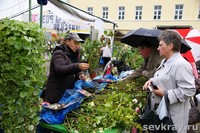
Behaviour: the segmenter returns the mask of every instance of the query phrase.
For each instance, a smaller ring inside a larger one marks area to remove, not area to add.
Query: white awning
[[[99,36],[103,34],[104,30],[105,30],[103,24],[106,23],[111,23],[115,28],[116,24],[114,21],[102,18],[88,13],[80,9],[62,1],[58,0],[49,0],[47,5],[44,5],[43,7],[43,11],[50,10],[54,14],[58,16],[63,19],[81,23],[92,26],[95,28],[93,29],[97,29],[99,33]],[[29,10],[29,0],[24,0],[22,1],[18,0],[19,3],[15,2],[14,4],[9,4],[14,2],[12,1],[14,0],[0,0],[2,1],[0,7],[3,10],[0,10],[0,19],[2,19],[6,17],[12,19],[17,19],[23,21],[22,19],[24,19],[22,16],[25,14],[27,14]],[[36,0],[32,0],[32,4],[31,2],[32,8],[32,14],[38,13],[39,15],[40,11],[40,5],[38,5]],[[8,6],[6,10],[6,5]]]

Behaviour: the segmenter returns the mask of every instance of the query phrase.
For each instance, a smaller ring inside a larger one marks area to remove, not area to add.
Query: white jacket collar
[[[182,57],[180,53],[179,52],[175,52],[165,63],[163,61],[163,65],[165,68],[167,74],[171,68],[176,61],[181,57]],[[165,60],[166,60],[166,59],[165,58]]]

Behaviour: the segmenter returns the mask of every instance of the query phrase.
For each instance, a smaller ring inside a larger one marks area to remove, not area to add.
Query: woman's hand
[[[163,89],[162,89],[158,87],[155,91],[155,89],[153,89],[154,94],[156,94],[158,96],[163,96],[164,94],[164,93]]]
[[[158,87],[155,89],[152,87],[151,87],[154,94],[156,94],[158,96],[163,96],[164,94],[164,93],[163,89],[162,89]],[[143,90],[147,90],[151,84],[152,82],[152,80],[150,79],[146,82],[145,83],[143,87]]]
[[[79,69],[84,70],[88,70],[90,65],[87,63],[79,63]]]
[[[146,83],[145,81],[145,84],[143,86],[143,90],[147,90],[149,87],[152,81],[150,78]]]

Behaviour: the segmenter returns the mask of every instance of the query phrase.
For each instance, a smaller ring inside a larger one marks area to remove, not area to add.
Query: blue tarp
[[[54,124],[62,124],[64,121],[67,113],[78,108],[79,107],[81,103],[83,98],[85,97],[84,95],[79,93],[76,93],[74,94],[68,98],[64,99],[66,98],[61,99],[64,100],[61,102],[65,102],[69,101],[73,104],[70,105],[66,108],[65,108],[58,110],[54,110],[46,108],[43,108],[41,112],[40,113],[41,120],[47,122],[45,123]],[[76,102],[73,102],[72,101],[74,101]],[[71,100],[73,100],[71,101],[70,100]]]
[[[80,105],[85,97],[86,96],[82,94],[78,91],[81,90],[84,88],[91,88],[96,89],[99,91],[106,87],[108,79],[109,80],[115,81],[118,79],[109,74],[107,75],[105,75],[103,80],[102,81],[104,82],[99,82],[93,81],[87,82],[82,80],[78,80],[75,84],[74,88],[72,89],[67,89],[61,100],[58,103],[58,104],[67,105],[69,106],[63,108],[59,110],[54,110],[47,108],[44,106],[42,110],[39,115],[41,119],[41,121],[45,122],[49,124],[62,124],[64,121],[67,113],[78,108],[79,108]]]
[[[67,113],[73,110],[78,108],[80,105],[82,101],[85,96],[79,92],[78,91],[85,87],[93,87],[93,85],[89,83],[82,80],[78,80],[75,84],[75,87],[72,89],[67,89],[61,100],[57,103],[66,105],[68,104],[70,105],[65,108],[63,108],[59,110],[54,110],[47,108],[44,107],[40,113],[40,116],[41,120],[47,123],[52,124],[59,124],[63,123]]]

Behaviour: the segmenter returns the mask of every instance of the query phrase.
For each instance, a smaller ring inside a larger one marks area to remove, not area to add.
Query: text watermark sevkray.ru
[[[182,129],[185,127],[182,125],[175,125],[177,126],[173,125],[165,125],[162,123],[159,125],[143,125],[143,130],[153,130],[151,131],[156,130],[154,131],[159,130],[164,130],[162,131],[166,130],[165,131],[169,130],[173,130]],[[197,131],[198,129],[198,125],[188,125],[187,127],[188,131],[189,129],[192,130]]]

